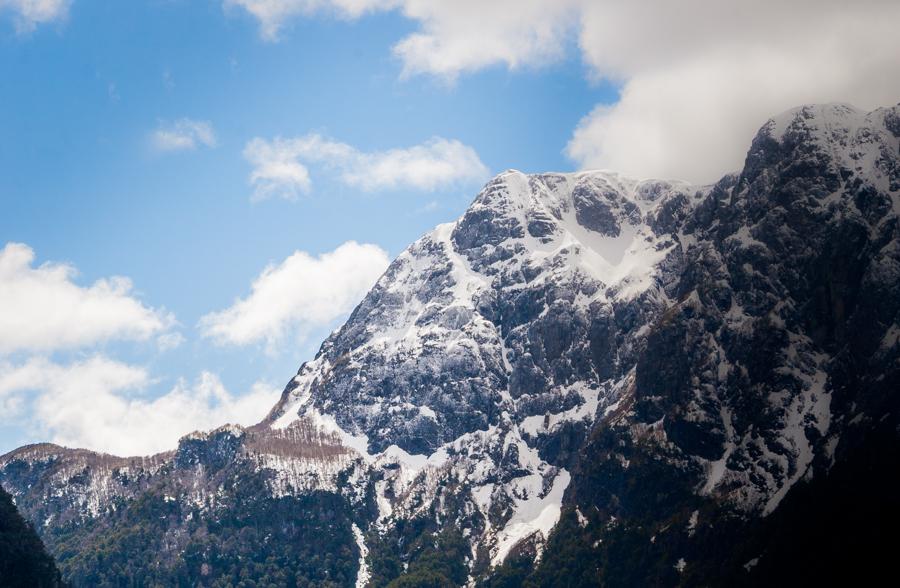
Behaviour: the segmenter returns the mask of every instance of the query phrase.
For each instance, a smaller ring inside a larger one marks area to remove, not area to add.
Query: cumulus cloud
[[[0,0],[0,12],[7,10],[11,11],[14,16],[16,28],[19,33],[27,33],[33,31],[37,26],[65,19],[71,0]]]
[[[615,0],[515,0],[438,2],[425,0],[396,0],[315,1],[265,0],[269,22],[282,24],[289,18],[330,10],[350,19],[368,11],[396,9],[417,24],[418,29],[395,43],[393,52],[402,62],[404,74],[429,74],[452,80],[462,73],[494,65],[510,67],[550,63],[565,56],[568,47],[576,43],[592,80],[609,79],[621,86],[620,98],[615,104],[600,104],[583,118],[565,151],[581,168],[612,168],[637,176],[678,177],[699,182],[715,181],[724,172],[739,168],[753,134],[770,116],[805,102],[849,102],[863,108],[895,104],[900,96],[900,36],[895,31],[900,18],[900,3],[893,0],[797,0],[790,2],[775,0],[710,2],[706,0],[623,2]],[[285,10],[286,5],[302,5],[305,10]]]
[[[145,455],[176,448],[179,437],[195,430],[208,430],[227,423],[251,425],[260,421],[279,398],[279,390],[260,383],[255,384],[248,393],[239,396],[229,393],[215,375],[204,371],[192,385],[180,380],[167,394],[151,399],[140,398],[139,392],[151,383],[148,373],[142,368],[97,356],[68,365],[61,365],[43,358],[33,358],[20,365],[0,364],[0,407],[10,404],[21,407],[30,391],[34,396],[28,422],[38,433],[61,445],[86,448],[121,455]]]
[[[900,40],[893,23],[900,21],[900,3],[874,0],[849,3],[836,0],[801,0],[786,3],[769,0],[751,3],[669,2],[658,0],[649,3],[585,2],[579,38],[585,59],[597,76],[622,79],[621,99],[615,105],[598,107],[581,122],[566,150],[583,167],[606,167],[641,176],[679,177],[700,182],[714,181],[723,173],[740,167],[754,132],[771,116],[796,105],[813,102],[850,102],[866,109],[895,103],[900,97],[900,77],[888,73],[900,69]]]
[[[451,2],[432,2],[421,0],[406,0],[401,8],[405,16],[419,23],[420,29],[399,41],[393,48],[394,54],[402,60],[405,75],[428,73],[452,80],[460,73],[498,64],[513,68],[525,65],[540,65],[557,60],[565,54],[567,35],[576,21],[578,3],[574,0],[495,0],[487,3],[482,0],[458,0]]]
[[[290,333],[301,335],[310,329],[325,326],[353,309],[387,267],[389,262],[387,253],[377,246],[349,241],[333,251],[314,257],[304,252],[296,252],[279,264],[268,266],[252,283],[251,292],[246,298],[238,299],[230,308],[201,317],[200,326],[205,336],[221,344],[243,345],[266,341],[271,348]]]
[[[183,118],[172,123],[164,123],[151,134],[151,142],[155,149],[162,152],[193,150],[201,146],[212,148],[216,146],[217,141],[211,122],[194,120],[187,118]]]
[[[485,178],[489,172],[474,150],[458,141],[436,137],[422,144],[403,149],[393,149],[368,153],[362,152],[350,145],[325,138],[317,134],[310,134],[296,138],[267,140],[255,138],[247,144],[243,154],[253,167],[250,179],[255,188],[254,199],[261,200],[272,197],[291,199],[310,190],[311,183],[308,165],[317,164],[336,172],[340,181],[349,186],[368,191],[398,188],[411,188],[428,191],[465,181],[477,181]]]
[[[86,287],[75,284],[76,269],[70,265],[50,262],[34,267],[35,252],[25,244],[9,243],[0,251],[0,354],[22,351],[48,351],[94,344],[113,339],[145,340],[168,329],[175,320],[165,312],[147,307],[134,296],[131,283],[127,278],[119,277],[101,279]]]

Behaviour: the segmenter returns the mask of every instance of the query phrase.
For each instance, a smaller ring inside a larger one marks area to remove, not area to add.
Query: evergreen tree
[[[8,493],[0,487],[0,585],[6,588],[54,588],[62,586],[61,576],[54,561],[47,553],[42,542],[33,529],[21,516]]]

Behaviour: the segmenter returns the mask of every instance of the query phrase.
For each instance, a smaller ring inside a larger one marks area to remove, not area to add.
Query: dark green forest
[[[62,586],[61,575],[53,560],[46,551],[42,542],[31,526],[22,518],[15,505],[10,494],[0,487],[0,584],[5,588],[48,588]]]

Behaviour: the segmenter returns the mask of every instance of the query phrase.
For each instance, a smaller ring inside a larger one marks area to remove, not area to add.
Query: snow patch
[[[699,511],[695,510],[694,509],[688,522],[687,528],[688,536],[692,536],[695,534],[699,519]]]
[[[364,434],[357,435],[353,435],[347,432],[338,425],[334,417],[329,414],[324,414],[314,407],[309,406],[304,414],[308,417],[321,432],[337,434],[340,438],[343,445],[352,449],[359,453],[367,463],[374,463],[375,457],[368,453],[368,436]]]
[[[527,499],[515,501],[513,515],[498,535],[498,542],[493,551],[491,560],[493,567],[501,564],[514,546],[524,539],[538,532],[545,540],[560,518],[563,493],[570,483],[571,478],[568,471],[562,468],[554,480],[551,490],[541,498],[543,479],[540,475],[527,476],[525,482],[529,487],[530,492]]]
[[[576,507],[576,514],[580,527],[585,528],[588,524],[588,520],[581,511],[580,508]]]
[[[352,523],[352,531],[360,553],[359,562],[359,567],[355,584],[356,588],[365,588],[369,581],[370,577],[370,572],[366,561],[368,554],[368,549],[364,541],[364,535],[356,523]]]

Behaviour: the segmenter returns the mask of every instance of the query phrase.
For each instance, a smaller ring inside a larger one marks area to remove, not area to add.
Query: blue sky
[[[260,38],[255,20],[213,2],[144,2],[75,2],[64,20],[21,34],[10,17],[0,21],[0,105],[0,232],[3,242],[25,243],[35,251],[35,263],[66,262],[78,268],[74,282],[84,287],[109,276],[127,276],[134,284],[134,296],[147,306],[172,313],[185,340],[177,349],[160,351],[153,341],[110,341],[38,354],[62,365],[101,355],[148,369],[148,383],[127,393],[150,397],[168,393],[180,377],[192,382],[204,369],[218,376],[231,394],[240,395],[260,380],[280,389],[341,318],[285,338],[274,349],[262,342],[221,346],[199,334],[198,320],[248,294],[250,283],[268,263],[279,263],[297,250],[319,255],[349,240],[377,245],[393,257],[426,230],[459,216],[482,184],[479,178],[428,191],[399,187],[369,193],[313,172],[313,189],[295,200],[251,201],[250,166],[241,153],[252,137],[289,137],[317,132],[366,151],[408,147],[437,136],[456,140],[472,148],[491,174],[511,167],[531,171],[574,169],[563,151],[572,128],[598,102],[615,98],[613,86],[587,82],[577,53],[554,65],[511,71],[499,65],[452,82],[427,76],[401,78],[402,64],[391,55],[390,45],[412,28],[409,22],[393,12],[354,21],[320,18],[299,22],[277,44]],[[183,118],[208,121],[215,131],[215,146],[167,152],[153,148],[153,131]],[[25,405],[0,428],[0,451],[55,435]],[[21,352],[9,355],[16,367],[35,354]]]
[[[46,440],[119,453],[145,453],[173,447],[179,435],[233,421],[249,424],[262,417],[295,371],[342,320],[394,256],[421,234],[460,215],[487,177],[510,167],[530,172],[609,168],[634,176],[678,178],[706,184],[739,167],[753,134],[769,117],[802,103],[846,101],[868,109],[900,100],[900,63],[900,4],[883,0],[805,0],[744,3],[592,0],[241,0],[0,0],[0,452],[31,442]]]

